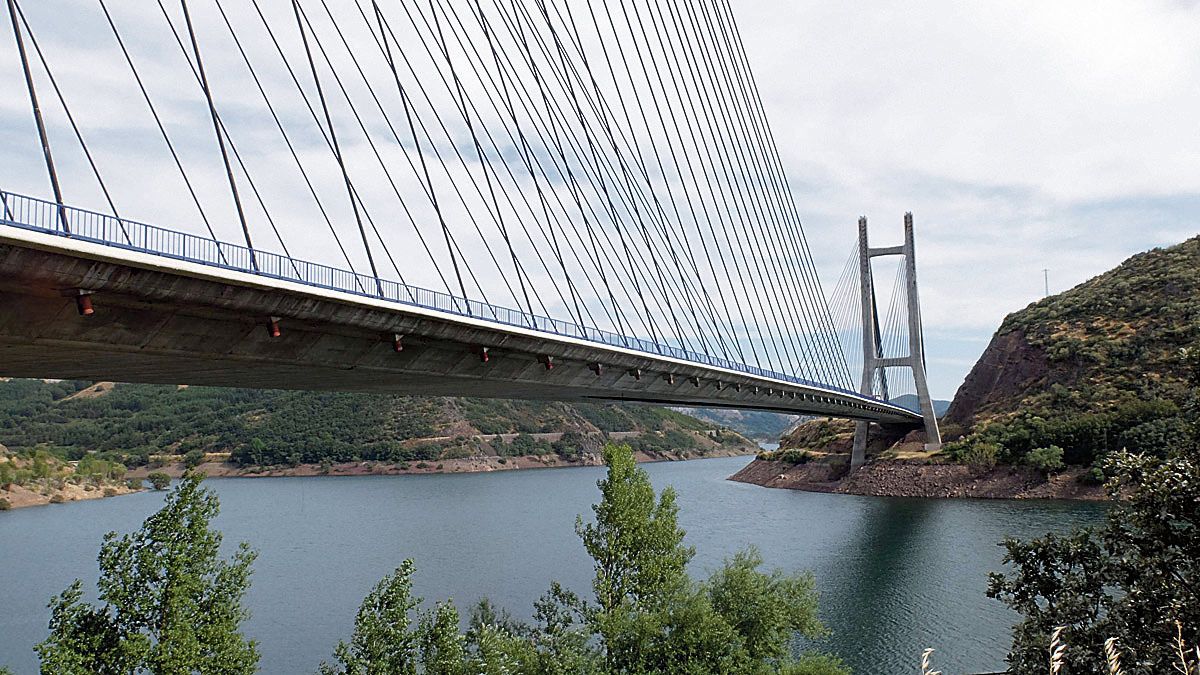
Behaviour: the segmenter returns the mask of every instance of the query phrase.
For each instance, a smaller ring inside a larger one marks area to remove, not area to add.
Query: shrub
[[[112,487],[106,487],[103,492],[104,497],[110,497],[118,495],[116,488]]]
[[[194,449],[187,452],[184,456],[183,463],[186,469],[190,470],[195,468],[204,462],[206,455],[201,449]]]
[[[776,460],[779,461],[796,465],[808,463],[813,457],[811,453],[806,450],[789,449],[776,453]]]
[[[989,470],[995,467],[1003,451],[1003,447],[995,443],[977,442],[967,444],[956,453],[958,461],[976,469]]]
[[[151,483],[155,490],[164,490],[170,485],[170,476],[162,472],[153,472],[148,475],[147,478]]]
[[[1063,460],[1064,450],[1060,447],[1052,445],[1048,447],[1035,449],[1030,451],[1025,455],[1024,462],[1028,465],[1038,470],[1044,474],[1051,474],[1062,470],[1065,466]]]
[[[64,503],[65,499],[62,494],[55,494],[50,498],[49,502],[55,504]]]
[[[12,506],[8,499],[4,498],[0,498],[0,511],[11,510]]]
[[[1137,649],[1126,666],[1129,674],[1170,673],[1178,655],[1174,647],[1180,622],[1187,642],[1196,643],[1200,621],[1200,537],[1194,536],[1200,527],[1200,464],[1189,458],[1163,459],[1120,452],[1107,460],[1105,469],[1112,478],[1106,486],[1113,504],[1103,525],[1026,541],[1005,540],[1007,571],[989,575],[989,596],[999,599],[1022,616],[1014,631],[1008,672],[1018,675],[1046,674],[1047,636],[1063,625],[1062,643],[1077,646],[1065,649],[1063,673],[1098,673],[1094,650],[1110,637],[1128,649]]]
[[[132,490],[139,490],[143,489],[144,484],[143,479],[131,478],[126,481],[127,487]]]

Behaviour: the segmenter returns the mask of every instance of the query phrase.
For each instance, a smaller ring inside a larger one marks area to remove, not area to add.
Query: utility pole
[[[1044,297],[1049,297],[1048,274],[1048,268],[1043,268],[1044,278],[1044,283],[1045,285],[1044,292],[1045,290]]]

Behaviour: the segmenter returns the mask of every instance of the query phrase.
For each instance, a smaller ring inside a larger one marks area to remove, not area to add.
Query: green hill
[[[1191,410],[1195,405],[1200,348],[1200,240],[1199,236],[1178,245],[1138,254],[1114,269],[1061,294],[1049,297],[1008,316],[963,384],[944,418],[944,430],[949,438],[962,437],[946,451],[959,457],[1017,463],[1035,448],[1062,447],[1066,463],[1089,465],[1108,451],[1121,448],[1161,455],[1195,447]]]
[[[17,453],[40,449],[69,460],[91,453],[133,467],[147,464],[153,455],[229,452],[234,463],[244,466],[263,466],[370,461],[401,462],[464,457],[479,454],[510,456],[557,453],[566,459],[599,446],[606,434],[617,432],[636,449],[652,452],[686,452],[699,456],[719,446],[751,446],[747,439],[681,413],[650,406],[524,402],[462,398],[424,398],[393,395],[282,391],[124,384],[11,380],[0,383],[0,443]]]
[[[762,411],[712,408],[692,408],[680,407],[673,409],[688,415],[737,432],[749,438],[762,441],[776,441],[791,428],[804,418],[799,415],[780,414]]]

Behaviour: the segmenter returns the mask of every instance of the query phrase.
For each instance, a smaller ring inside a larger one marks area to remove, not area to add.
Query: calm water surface
[[[222,513],[217,521],[229,549],[245,540],[260,552],[247,602],[253,614],[245,630],[260,643],[264,673],[310,673],[350,631],[357,605],[375,582],[409,556],[417,562],[416,591],[429,601],[453,597],[463,610],[484,594],[521,617],[530,615],[532,603],[554,578],[586,593],[592,569],[573,530],[576,514],[589,514],[602,468],[575,468],[471,475],[230,479],[208,481],[221,497]],[[702,575],[743,546],[756,545],[770,566],[814,572],[821,595],[821,616],[833,633],[821,646],[842,656],[860,674],[911,673],[923,647],[938,647],[938,666],[950,675],[1001,670],[1013,615],[984,595],[986,572],[1000,568],[1000,540],[1006,536],[1034,536],[1100,520],[1104,508],[1095,504],[874,498],[771,490],[724,480],[748,461],[745,457],[647,465],[656,487],[676,486],[688,542],[698,548],[692,572]],[[0,663],[19,673],[37,672],[32,646],[46,635],[47,601],[77,577],[94,590],[97,554],[103,532],[133,530],[163,502],[161,492],[0,513]]]

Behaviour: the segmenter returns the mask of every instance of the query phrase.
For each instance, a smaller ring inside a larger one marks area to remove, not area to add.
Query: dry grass
[[[1177,620],[1176,625],[1177,631],[1174,647],[1178,659],[1173,665],[1175,671],[1182,675],[1200,675],[1200,646],[1188,648],[1183,638],[1182,626]],[[1061,637],[1067,626],[1060,626],[1052,632],[1048,653],[1049,671],[1051,675],[1059,675],[1064,665],[1064,656],[1067,644]],[[1110,638],[1105,641],[1103,648],[1109,675],[1125,675],[1121,663],[1121,655],[1116,638]],[[932,670],[931,659],[934,649],[930,648],[922,652],[920,668],[921,675],[942,675],[940,671]]]

